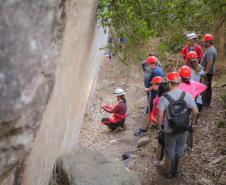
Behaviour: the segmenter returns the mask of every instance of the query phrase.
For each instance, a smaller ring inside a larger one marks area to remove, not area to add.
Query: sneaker
[[[157,160],[157,159],[152,163],[156,166],[163,166],[164,162],[161,160]]]
[[[147,135],[147,130],[141,129],[142,128],[139,129],[134,132],[134,136],[142,136]]]
[[[158,129],[158,126],[157,125],[153,125],[152,124],[151,129]]]

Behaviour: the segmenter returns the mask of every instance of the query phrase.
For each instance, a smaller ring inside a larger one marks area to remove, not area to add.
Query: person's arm
[[[147,72],[146,71],[147,62],[145,61],[144,60],[141,64],[141,65],[143,72]]]
[[[209,73],[212,67],[213,63],[213,54],[209,52],[208,51],[207,58],[207,65],[205,71],[206,74],[210,74]]]
[[[211,67],[212,69],[213,61],[209,60],[211,61],[207,61],[207,66],[205,72],[207,74],[209,74]]]
[[[180,54],[180,58],[182,58],[185,65],[186,65],[186,50],[187,46],[184,46],[181,50]]]
[[[188,99],[188,107],[192,110],[191,117],[191,127],[195,122],[196,124],[198,113],[199,113],[196,103],[190,94],[186,93],[186,95]]]
[[[157,120],[157,124],[159,127],[160,129],[162,125],[163,125],[164,121],[164,116],[166,107],[164,102],[166,101],[163,99],[166,99],[162,96],[160,99],[160,100],[157,107],[158,107],[159,111],[158,110]]]
[[[118,104],[114,106],[110,106],[105,104],[106,105],[101,105],[101,106],[106,112],[111,113],[116,113],[118,110]]]
[[[152,86],[148,88],[145,88],[145,92],[149,92],[153,90],[153,86]]]
[[[203,56],[203,51],[202,47],[198,45],[197,52],[198,58],[198,60],[200,63]]]
[[[161,110],[158,111],[157,120],[156,121],[159,128],[161,128],[161,125],[163,125],[164,117],[164,111],[159,111]]]
[[[191,121],[191,125],[194,125],[196,123],[198,114],[199,112],[197,106],[196,106],[192,108],[192,114]]]

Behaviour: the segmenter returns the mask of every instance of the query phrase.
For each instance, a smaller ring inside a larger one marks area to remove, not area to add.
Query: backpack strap
[[[163,96],[168,100],[169,104],[173,104],[175,101],[169,94],[165,93]]]
[[[162,95],[168,100],[170,104],[173,104],[175,101],[169,94],[166,93]],[[183,91],[181,94],[180,98],[176,101],[178,101],[184,100],[186,93]]]
[[[186,93],[183,91],[181,94],[180,99],[179,97],[179,101],[184,100]]]

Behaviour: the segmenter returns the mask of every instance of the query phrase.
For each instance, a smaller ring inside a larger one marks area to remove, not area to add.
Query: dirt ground
[[[168,184],[191,185],[213,185],[226,184],[226,159],[220,157],[226,155],[226,128],[218,128],[218,123],[224,119],[224,111],[221,104],[220,97],[226,92],[226,88],[214,88],[213,101],[210,108],[205,108],[201,113],[198,125],[195,129],[194,138],[194,147],[192,152],[186,152],[185,162],[183,168],[183,176],[172,179],[166,179],[160,174],[158,169],[154,166],[153,162],[155,158],[155,148],[157,144],[156,138],[158,130],[149,130],[150,141],[147,145],[139,148],[135,148],[137,137],[133,136],[134,131],[141,126],[141,117],[146,101],[145,94],[143,90],[143,73],[139,65],[131,64],[127,67],[122,63],[114,61],[110,63],[109,61],[104,61],[99,73],[96,90],[94,93],[92,104],[88,109],[85,117],[83,126],[80,133],[79,146],[93,148],[91,149],[101,151],[108,157],[122,160],[122,154],[130,152],[132,157],[126,161],[122,161],[128,168],[136,172],[142,185],[163,185]],[[115,133],[110,131],[104,126],[99,123],[101,118],[109,115],[99,108],[101,101],[111,103],[115,101],[115,98],[112,94],[112,90],[117,87],[121,87],[125,88],[128,107],[129,116],[126,121],[126,131]]]

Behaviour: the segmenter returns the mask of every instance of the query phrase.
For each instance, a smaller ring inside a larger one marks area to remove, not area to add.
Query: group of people
[[[176,70],[165,74],[159,60],[154,53],[150,53],[146,61],[141,64],[144,72],[144,89],[147,95],[147,102],[146,113],[148,116],[150,121],[149,123],[143,122],[142,127],[135,131],[134,136],[142,136],[147,134],[148,128],[156,128],[160,130],[159,139],[165,154],[164,161],[163,175],[168,178],[177,177],[180,173],[181,162],[183,159],[186,146],[192,150],[192,141],[191,137],[193,130],[193,125],[197,124],[198,114],[202,109],[203,106],[210,106],[212,93],[212,78],[215,72],[215,67],[217,55],[217,52],[214,46],[214,37],[210,34],[205,34],[203,38],[203,48],[197,44],[198,35],[194,33],[190,33],[186,35],[187,43],[181,50],[181,54],[184,64],[177,72]],[[124,129],[125,118],[128,116],[124,89],[118,88],[114,92],[118,103],[114,105],[109,105],[102,103],[101,107],[106,111],[113,114],[113,116],[109,118],[102,118],[101,123],[116,131]],[[157,157],[157,165],[162,164],[163,157]]]

